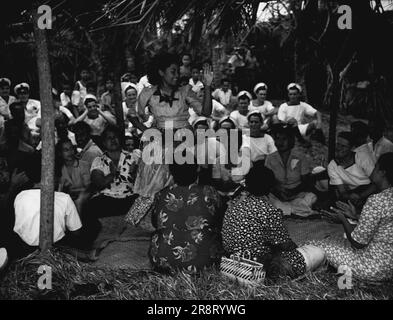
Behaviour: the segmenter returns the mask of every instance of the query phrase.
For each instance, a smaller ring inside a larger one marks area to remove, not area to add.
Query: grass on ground
[[[334,273],[322,270],[295,280],[282,279],[276,284],[267,283],[254,289],[249,289],[241,286],[237,283],[222,276],[218,271],[206,272],[198,277],[190,277],[186,274],[180,273],[174,277],[165,276],[152,272],[137,272],[129,270],[118,270],[98,268],[85,263],[79,262],[72,256],[54,249],[46,257],[42,257],[35,253],[10,265],[6,273],[0,281],[0,299],[14,299],[35,300],[46,299],[89,300],[200,300],[319,300],[323,299],[370,300],[384,300],[393,298],[393,283],[369,283],[353,280],[353,290],[340,290],[337,284],[339,276]],[[41,291],[37,285],[40,275],[37,271],[40,265],[46,265],[52,267],[52,289]]]

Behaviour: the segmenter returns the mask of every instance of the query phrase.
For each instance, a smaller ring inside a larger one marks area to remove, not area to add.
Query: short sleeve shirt
[[[189,109],[190,107],[200,116],[202,109],[202,103],[197,97],[195,93],[191,90],[189,86],[184,86],[175,91],[172,97],[168,97],[162,94],[157,86],[154,86],[150,88],[144,88],[138,98],[138,110],[131,110],[130,113],[133,116],[138,116],[145,120],[146,120],[145,107],[147,106],[154,117],[158,128],[164,129],[167,128],[181,128],[189,126],[188,120],[190,116]]]
[[[299,124],[304,124],[305,120],[305,116],[314,116],[317,112],[316,108],[315,110],[311,105],[301,101],[299,105],[289,105],[286,103],[282,104],[279,108],[278,113],[278,119],[281,121],[286,122],[291,118],[292,118],[296,119]]]
[[[34,189],[32,190],[27,190],[19,193],[14,202],[15,214],[15,221],[14,230],[21,238],[24,242],[31,246],[39,246],[40,207],[40,189]],[[82,226],[80,218],[74,203],[69,195],[61,192],[55,192],[54,207],[54,226],[53,239],[54,243],[62,239],[65,235],[66,230],[73,231],[79,230]]]
[[[249,111],[259,111],[263,116],[264,117],[270,113],[275,110],[275,109],[271,102],[269,101],[265,101],[263,105],[259,106],[257,106],[253,105],[253,102],[251,102],[249,107]]]
[[[311,172],[310,164],[307,158],[302,154],[292,150],[286,165],[284,164],[280,155],[277,151],[271,154],[266,157],[265,166],[271,170],[272,170],[276,179],[280,184],[282,186],[287,189],[292,189],[296,187],[301,184],[301,177],[306,175]]]
[[[247,137],[243,136],[243,143],[241,149],[249,148],[251,152],[251,161],[254,162],[260,160],[264,160],[266,156],[273,153],[277,151],[273,138],[270,135],[266,134],[262,137],[257,138],[255,137]]]
[[[237,109],[230,114],[230,116],[234,121],[237,127],[237,128],[241,129],[248,128],[248,121],[247,116],[242,115]]]

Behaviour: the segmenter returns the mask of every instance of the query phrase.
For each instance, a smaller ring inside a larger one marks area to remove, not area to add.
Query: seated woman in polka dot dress
[[[262,165],[257,165],[252,168],[246,178],[246,185],[247,193],[243,194],[237,202],[226,211],[223,224],[222,233],[223,245],[227,255],[236,254],[242,255],[247,252],[250,252],[252,258],[264,264],[267,272],[267,277],[274,278],[285,275],[293,277],[298,277],[309,271],[313,270],[320,265],[324,258],[323,251],[313,246],[299,248],[291,239],[287,229],[283,224],[283,215],[282,211],[274,207],[268,200],[267,196],[274,184],[275,179],[273,172]]]
[[[328,263],[337,268],[341,266],[345,266],[349,267],[354,277],[362,280],[377,281],[393,279],[393,169],[392,165],[393,161],[393,153],[386,153],[380,157],[370,178],[380,191],[380,193],[370,196],[362,210],[358,224],[354,226],[349,223],[347,219],[352,219],[356,217],[355,209],[353,205],[347,205],[343,203],[338,203],[339,209],[332,208],[333,212],[324,211],[325,213],[339,219],[343,225],[346,235],[346,239],[342,237],[311,242],[325,251]]]

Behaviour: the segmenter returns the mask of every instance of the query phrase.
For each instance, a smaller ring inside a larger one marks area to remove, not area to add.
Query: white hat
[[[295,87],[299,90],[300,94],[302,92],[302,88],[299,84],[295,83],[290,83],[287,88],[288,92],[291,88]]]
[[[8,86],[11,86],[11,82],[10,79],[6,78],[0,78],[0,83],[4,83],[4,82],[8,84]]]
[[[235,128],[237,127],[236,122],[232,117],[228,116],[227,116],[223,118],[219,121],[219,125],[220,125],[224,122],[229,120],[230,121],[234,124]]]
[[[30,91],[30,87],[29,84],[25,83],[21,83],[17,85],[16,85],[14,89],[15,94],[17,94],[17,92],[21,89],[28,89],[26,90]]]
[[[247,91],[241,91],[237,96],[237,98],[241,97],[245,95],[250,99],[251,102],[252,98],[252,95]]]
[[[201,116],[197,117],[193,122],[192,125],[195,129],[195,127],[199,122],[205,121],[208,122],[208,118],[203,116]]]
[[[87,94],[84,99],[86,101],[88,99],[92,99],[96,101],[97,102],[98,101],[95,95],[91,94]]]
[[[257,94],[257,92],[260,88],[264,88],[266,91],[268,88],[268,87],[265,83],[261,82],[262,83],[258,83],[254,88],[253,92],[256,94]]]
[[[253,115],[255,114],[260,116],[262,119],[263,122],[263,117],[261,112],[258,110],[254,110],[250,111],[247,115],[247,119],[248,119]]]

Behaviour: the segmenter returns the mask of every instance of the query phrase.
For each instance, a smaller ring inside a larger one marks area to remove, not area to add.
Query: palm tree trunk
[[[39,243],[41,251],[44,255],[52,246],[53,242],[54,198],[54,163],[55,139],[54,134],[55,130],[54,121],[54,112],[52,96],[52,91],[51,76],[49,58],[46,34],[46,30],[38,28],[38,20],[37,9],[33,12],[34,20],[34,34],[36,46],[37,63],[39,80],[41,107],[42,131],[41,135],[42,143],[41,184],[40,228]]]

